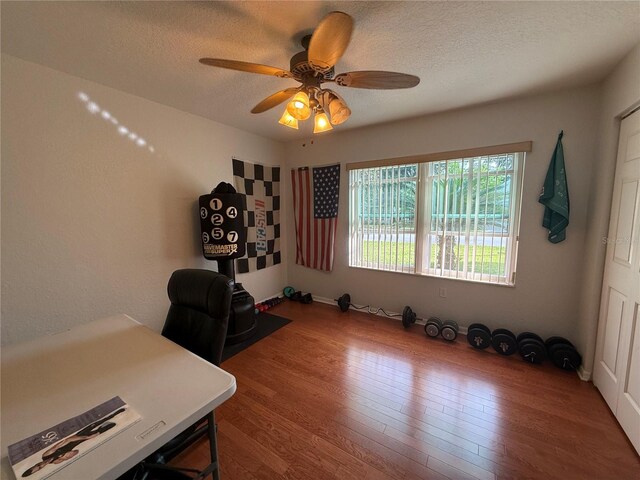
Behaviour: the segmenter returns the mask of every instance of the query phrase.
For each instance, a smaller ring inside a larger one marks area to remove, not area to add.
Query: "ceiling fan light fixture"
[[[296,94],[291,101],[287,104],[287,111],[291,116],[297,120],[305,120],[309,118],[311,114],[311,109],[309,105],[309,98],[306,93],[301,91]]]
[[[326,114],[322,109],[318,109],[314,119],[314,129],[313,133],[322,133],[333,129]]]
[[[352,112],[345,102],[340,98],[336,96],[330,101],[329,106],[329,111],[332,125],[338,125],[344,123],[350,116]]]
[[[286,108],[278,123],[280,124],[297,130],[298,128],[298,120],[289,114],[289,113]]]

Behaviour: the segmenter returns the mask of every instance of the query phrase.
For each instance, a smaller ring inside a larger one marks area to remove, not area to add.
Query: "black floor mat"
[[[225,346],[222,355],[222,362],[223,362],[262,339],[291,322],[291,320],[264,312],[260,312],[256,317],[257,325],[257,331],[252,337],[244,341],[234,345]]]

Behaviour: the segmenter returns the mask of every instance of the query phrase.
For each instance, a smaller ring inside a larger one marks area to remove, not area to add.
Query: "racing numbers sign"
[[[212,193],[207,195],[200,196],[199,200],[202,247],[204,257],[212,260],[225,258],[230,259],[245,256],[246,244],[246,237],[242,213],[242,195],[235,193]]]

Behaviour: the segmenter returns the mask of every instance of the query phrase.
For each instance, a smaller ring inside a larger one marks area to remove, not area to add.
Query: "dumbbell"
[[[492,333],[492,346],[499,354],[507,356],[511,355],[516,353],[518,347],[516,334],[507,329],[495,329]]]
[[[459,328],[456,322],[451,320],[443,321],[437,317],[430,317],[425,324],[425,332],[428,337],[436,337],[440,334],[446,340],[452,342],[457,338]]]
[[[441,330],[441,335],[446,341],[452,342],[456,340],[458,333],[459,329],[458,324],[452,320],[448,320],[443,323]]]
[[[295,290],[293,287],[289,286],[288,286],[283,289],[283,296],[290,299],[295,292]]]
[[[424,329],[427,336],[435,338],[435,337],[439,336],[443,326],[443,322],[437,317],[429,317],[425,324]]]
[[[530,332],[523,332],[517,336],[516,340],[520,354],[524,360],[531,363],[540,364],[546,359],[546,348],[544,342],[541,337],[534,333]]]
[[[474,348],[479,349],[485,349],[492,344],[492,340],[491,331],[486,325],[479,323],[475,323],[468,326],[467,339],[468,343]]]
[[[405,306],[403,310],[402,317],[402,324],[404,328],[408,328],[413,324],[416,322],[417,315],[413,311],[410,306]]]
[[[570,371],[576,370],[580,365],[582,361],[581,355],[579,353],[571,342],[565,338],[557,336],[553,336],[546,340],[545,344],[548,356],[556,367]]]
[[[313,302],[313,298],[311,293],[306,293],[308,294],[303,294],[300,300],[301,303],[306,304],[310,304]]]
[[[310,304],[314,301],[313,300],[311,293],[304,294],[300,291],[296,291],[288,298],[291,300],[300,302],[304,304]]]
[[[346,312],[349,308],[351,304],[351,299],[349,294],[345,293],[337,299],[335,300],[341,311],[342,312]]]

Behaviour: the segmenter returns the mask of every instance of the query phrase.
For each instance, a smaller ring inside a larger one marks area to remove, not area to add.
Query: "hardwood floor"
[[[532,366],[515,357],[503,357],[488,351],[480,352],[469,347],[463,335],[454,344],[428,338],[419,324],[405,331],[399,321],[352,311],[341,313],[337,307],[315,303],[309,306],[286,301],[270,312],[292,319],[291,323],[221,365],[237,378],[237,393],[216,411],[222,480],[283,479],[363,479],[367,480],[412,479],[640,479],[640,460],[594,386],[548,364]],[[206,463],[208,444],[204,440],[172,462],[178,465],[200,467]]]

